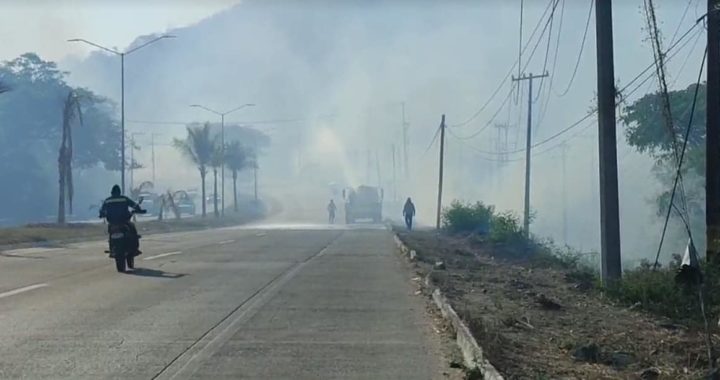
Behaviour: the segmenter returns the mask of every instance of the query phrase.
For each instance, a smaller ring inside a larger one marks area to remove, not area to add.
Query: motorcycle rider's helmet
[[[117,184],[113,186],[111,190],[111,195],[114,196],[120,196],[121,194],[121,190],[120,188]]]

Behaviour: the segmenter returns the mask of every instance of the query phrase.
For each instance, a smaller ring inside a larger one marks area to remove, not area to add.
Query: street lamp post
[[[225,199],[224,195],[225,191],[225,186],[224,182],[225,178],[224,172],[225,166],[225,141],[224,124],[224,120],[225,116],[246,107],[256,106],[254,105],[256,104],[248,103],[235,108],[225,112],[220,112],[201,105],[197,104],[190,105],[190,107],[200,108],[217,115],[221,117],[221,158],[222,162],[221,169],[221,215],[224,216],[225,207],[224,204]]]
[[[121,188],[123,193],[125,193],[125,130],[124,97],[124,62],[125,56],[162,39],[171,38],[175,38],[175,36],[169,35],[163,35],[144,43],[144,44],[123,52],[114,49],[108,48],[84,39],[71,39],[67,42],[81,42],[101,49],[116,55],[120,56],[121,64]]]

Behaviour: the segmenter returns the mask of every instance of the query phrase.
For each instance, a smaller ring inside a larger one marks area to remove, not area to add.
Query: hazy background
[[[168,145],[173,137],[184,137],[184,122],[219,120],[215,116],[187,105],[198,103],[223,111],[248,102],[258,104],[229,116],[227,121],[263,130],[273,141],[260,158],[261,196],[277,198],[309,220],[324,221],[324,207],[331,195],[329,182],[350,185],[381,183],[388,199],[414,197],[420,222],[434,224],[437,183],[437,142],[428,149],[443,113],[449,126],[467,121],[491,96],[518,57],[520,1],[292,1],[288,0],[220,1],[1,1],[0,6],[5,21],[0,27],[0,60],[11,59],[29,50],[60,63],[61,68],[69,71],[69,83],[87,87],[119,102],[119,58],[65,40],[77,37],[120,49],[136,46],[155,34],[170,33],[178,38],[159,42],[126,58],[126,128],[139,133],[136,159],[147,167],[135,172],[136,182],[149,179],[149,134],[156,133],[157,186],[164,188],[200,187],[197,170]],[[532,207],[537,213],[532,232],[563,242],[565,227],[568,244],[587,250],[599,250],[599,215],[596,123],[594,118],[538,149],[532,167]],[[524,167],[523,153],[509,155],[510,162],[501,166],[492,152],[498,149],[496,122],[509,125],[507,151],[524,148],[527,82],[522,83],[521,92],[502,105],[513,84],[508,80],[487,108],[466,125],[451,129],[446,141],[445,199],[481,200],[503,209],[522,211]],[[534,140],[539,141],[557,133],[585,115],[593,105],[596,85],[594,13],[576,79],[566,96],[558,96],[568,85],[579,51],[591,1],[561,0],[564,4],[559,45],[554,43],[560,24],[560,7],[555,16],[547,65],[545,36],[530,63],[526,61],[535,39],[522,60],[527,72],[540,73],[545,65],[552,77],[535,87]],[[632,151],[624,142],[623,125],[618,125],[623,256],[628,260],[654,256],[660,228],[653,203],[660,186],[650,171],[653,161]],[[614,2],[615,70],[620,88],[652,62],[652,50],[646,38],[640,0]],[[676,30],[682,35],[704,12],[702,0],[692,1],[686,18],[682,19],[687,1],[661,0],[657,11],[667,47]],[[702,52],[702,43],[690,44],[667,67],[675,89],[694,83]],[[523,38],[524,45],[549,1],[529,0],[525,2]],[[409,124],[409,173],[403,173],[401,101]],[[630,101],[657,88],[654,78],[630,97]],[[241,191],[251,193],[250,171],[241,178]],[[393,186],[392,145],[396,145],[396,192]],[[566,140],[566,179],[562,172],[563,150],[555,146]],[[665,255],[682,248],[684,241],[671,241]],[[565,187],[568,220],[564,228],[562,194]],[[400,209],[386,208],[385,215],[400,217]],[[486,126],[490,126],[473,138],[463,140]],[[102,183],[97,188],[109,188],[111,183]]]

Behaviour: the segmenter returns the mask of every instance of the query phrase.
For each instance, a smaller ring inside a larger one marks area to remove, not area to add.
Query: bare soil
[[[494,246],[427,231],[397,231],[400,238],[417,253],[416,270],[420,275],[429,275],[433,284],[439,287],[468,325],[492,364],[508,379],[698,379],[707,376],[708,360],[702,332],[675,324],[610,301],[582,275],[521,259],[511,248]],[[716,344],[720,339],[713,331],[713,339]]]

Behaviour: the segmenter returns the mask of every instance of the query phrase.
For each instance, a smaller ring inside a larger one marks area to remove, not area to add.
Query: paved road
[[[0,253],[0,378],[50,378],[95,379],[99,378],[146,379],[196,378],[311,379],[319,378],[366,379],[420,379],[441,377],[441,350],[425,312],[425,302],[412,294],[413,290],[394,251],[391,235],[381,227],[320,228],[312,225],[259,226],[146,236],[143,240],[144,253],[134,274],[117,274],[111,261],[101,254],[105,242],[90,242],[59,249],[25,249]]]

